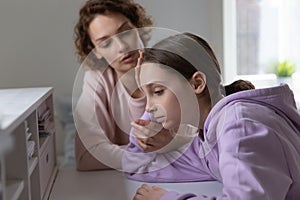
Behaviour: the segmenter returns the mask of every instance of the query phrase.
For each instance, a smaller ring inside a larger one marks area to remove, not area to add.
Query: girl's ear
[[[204,90],[205,92],[206,84],[206,75],[203,73],[199,71],[198,71],[194,73],[191,79],[191,81],[190,81],[194,89],[196,94],[201,94]]]

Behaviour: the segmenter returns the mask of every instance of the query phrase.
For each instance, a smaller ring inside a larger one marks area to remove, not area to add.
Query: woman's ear
[[[199,71],[198,71],[194,73],[191,79],[191,81],[190,81],[194,89],[196,94],[201,94],[204,90],[205,92],[206,84],[206,78],[205,74]]]

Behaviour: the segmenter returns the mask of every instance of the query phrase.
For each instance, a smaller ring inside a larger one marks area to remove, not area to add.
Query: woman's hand
[[[141,50],[138,51],[139,55],[139,56],[136,67],[135,68],[135,79],[138,86],[139,87],[141,86],[140,81],[140,73],[142,61],[143,61],[144,54],[145,53]]]
[[[139,188],[138,188],[134,197],[133,200],[160,200],[161,198],[167,191],[161,188],[156,186],[152,186],[145,184],[144,184]]]
[[[134,128],[132,133],[134,134],[137,139],[137,142],[140,147],[144,150],[148,152],[156,151],[161,149],[171,142],[174,137],[172,133],[168,130],[163,128],[162,124],[146,120],[139,119],[134,122],[130,123]]]

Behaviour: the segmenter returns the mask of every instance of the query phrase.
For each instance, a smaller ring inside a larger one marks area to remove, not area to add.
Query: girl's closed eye
[[[164,93],[164,89],[163,89],[159,88],[161,89],[156,89],[154,90],[154,94],[160,96],[158,95],[162,95]]]

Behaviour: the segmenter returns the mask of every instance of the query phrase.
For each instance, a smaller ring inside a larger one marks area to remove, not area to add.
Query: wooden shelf
[[[24,188],[24,181],[22,180],[8,180],[7,182],[6,191],[7,199],[12,200],[18,200]]]

